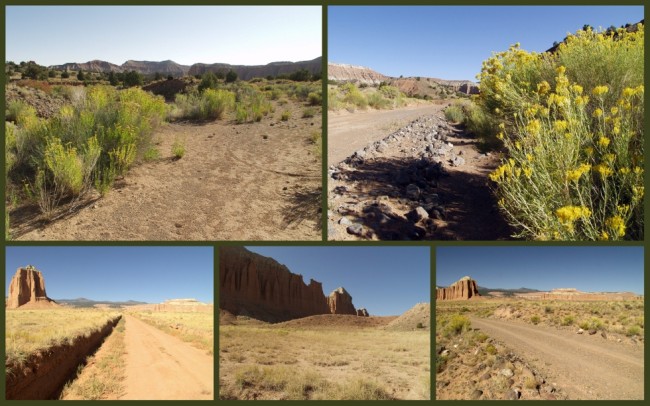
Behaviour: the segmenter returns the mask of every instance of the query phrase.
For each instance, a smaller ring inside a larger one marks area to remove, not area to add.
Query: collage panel
[[[6,247],[5,280],[6,291],[5,326],[5,400],[176,400],[214,400],[214,248],[207,246],[130,246],[21,246]]]
[[[11,240],[128,241],[322,240],[322,20],[322,6],[11,6],[6,7],[6,193],[6,237]]]
[[[640,246],[602,246],[443,246],[436,249],[435,349],[436,353],[436,372],[435,399],[442,400],[644,400],[644,248]]]
[[[644,6],[384,6],[328,6],[328,239],[337,241],[440,240],[553,240],[558,241],[643,240],[644,156]]]
[[[224,246],[219,248],[219,400],[387,400],[430,399],[431,382],[430,353],[430,286],[431,276],[430,247],[330,246]]]

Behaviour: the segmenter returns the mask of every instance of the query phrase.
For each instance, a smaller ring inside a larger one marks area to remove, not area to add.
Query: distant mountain
[[[312,74],[319,74],[322,70],[322,58],[319,57],[309,61],[289,62],[283,61],[270,63],[266,65],[232,65],[224,63],[207,64],[203,63],[197,63],[190,66],[182,65],[170,60],[158,62],[129,60],[120,66],[105,61],[95,60],[83,63],[71,63],[49,66],[49,69],[60,70],[94,72],[94,73],[123,72],[134,70],[145,75],[158,73],[178,77],[189,75],[200,75],[206,72],[221,72],[226,73],[230,70],[235,71],[240,79],[247,80],[257,77],[288,75],[304,68]]]
[[[56,302],[64,306],[79,308],[85,308],[94,307],[97,305],[115,308],[118,308],[124,306],[129,306],[147,304],[146,302],[137,301],[131,300],[123,302],[115,301],[96,301],[91,299],[83,298],[77,298],[75,299],[57,299]]]
[[[322,58],[319,57],[312,60],[295,62],[274,62],[264,65],[233,65],[222,63],[209,64],[197,63],[191,66],[188,73],[190,75],[201,75],[209,71],[215,73],[219,72],[226,73],[231,70],[237,73],[238,77],[243,80],[248,80],[257,77],[261,77],[287,75],[303,69],[308,71],[313,75],[322,73]]]

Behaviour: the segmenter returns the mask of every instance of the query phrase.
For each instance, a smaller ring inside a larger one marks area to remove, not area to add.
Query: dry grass
[[[292,328],[267,326],[220,326],[220,399],[430,399],[430,334],[426,331],[393,332],[372,328],[361,328],[352,330]]]
[[[86,360],[86,366],[81,366],[75,379],[67,383],[60,397],[63,400],[84,400],[117,399],[124,393],[123,381],[125,377],[124,361],[125,349],[124,339],[125,321],[121,319],[113,333],[106,339],[98,352]]]
[[[41,310],[6,310],[6,363],[23,363],[29,355],[39,350],[53,346],[72,342],[75,337],[88,336],[104,327],[108,321],[116,318],[120,313],[94,309],[45,309]]]
[[[542,301],[507,299],[460,302],[437,302],[437,315],[442,315],[454,313],[471,314],[481,317],[492,317],[504,319],[515,319],[523,322],[548,326],[594,329],[611,333],[632,336],[644,336],[644,301],[571,301],[549,300]]]
[[[138,311],[129,313],[129,314],[167,333],[174,335],[198,348],[205,350],[209,354],[213,354],[214,342],[214,316],[213,312],[191,312],[169,311]]]

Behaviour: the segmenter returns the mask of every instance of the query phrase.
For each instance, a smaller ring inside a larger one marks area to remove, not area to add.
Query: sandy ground
[[[169,335],[129,315],[125,315],[126,322],[125,329],[126,366],[125,394],[121,399],[137,400],[150,399],[181,399],[185,400],[194,399],[214,399],[214,360],[203,351],[197,349],[175,337]]]
[[[311,118],[301,118],[303,105],[290,102],[259,122],[237,125],[230,121],[198,123],[183,122],[167,124],[153,136],[162,155],[159,160],[134,167],[104,198],[98,199],[98,195],[88,201],[79,209],[51,223],[41,223],[35,213],[24,210],[12,213],[12,237],[21,240],[320,240],[321,194],[321,163],[310,137],[321,130],[320,110]],[[179,160],[172,160],[171,146],[179,138],[186,147],[185,156]],[[292,110],[291,118],[285,122],[278,120],[281,111]]]
[[[370,109],[351,113],[344,110],[336,112],[328,112],[328,166],[337,164],[356,151],[375,141],[382,139],[394,131],[420,116],[440,111],[446,105],[436,105],[430,104],[424,106],[418,105],[392,110],[380,110]]]
[[[601,339],[599,334],[593,336],[585,335],[578,335],[574,332],[539,326],[535,326],[499,320],[471,318],[472,326],[481,330],[491,337],[503,342],[515,352],[546,373],[546,375],[564,389],[571,399],[644,399],[644,351],[642,346],[630,346]]]

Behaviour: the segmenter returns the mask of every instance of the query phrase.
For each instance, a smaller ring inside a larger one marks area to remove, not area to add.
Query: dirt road
[[[197,349],[175,337],[169,335],[131,316],[126,315],[125,334],[126,366],[125,394],[121,399],[139,400],[148,399],[181,399],[185,400],[198,399],[214,399],[214,359]]]
[[[337,164],[356,151],[375,141],[382,139],[397,129],[405,125],[420,116],[440,111],[446,105],[438,105],[428,104],[423,106],[418,105],[392,110],[376,110],[372,109],[350,113],[346,111],[336,112],[328,112],[328,166]]]
[[[609,399],[644,399],[644,351],[642,345],[634,347],[602,339],[599,335],[579,335],[570,330],[563,330],[499,320],[471,318],[472,325],[494,338],[502,342],[520,356],[545,373],[547,377],[566,391],[570,399]]]
[[[289,121],[281,121],[276,117],[264,117],[260,123],[235,124],[231,121],[171,123],[158,130],[154,136],[161,154],[160,159],[136,166],[102,198],[97,194],[84,207],[52,223],[42,224],[35,218],[21,218],[20,213],[12,213],[12,234],[15,239],[28,240],[320,240],[321,188],[321,162],[311,141],[312,134],[321,132],[321,113],[311,118],[301,118],[302,107],[290,103],[281,108],[294,110]],[[176,140],[182,141],[187,150],[180,160],[172,160],[171,147]]]

